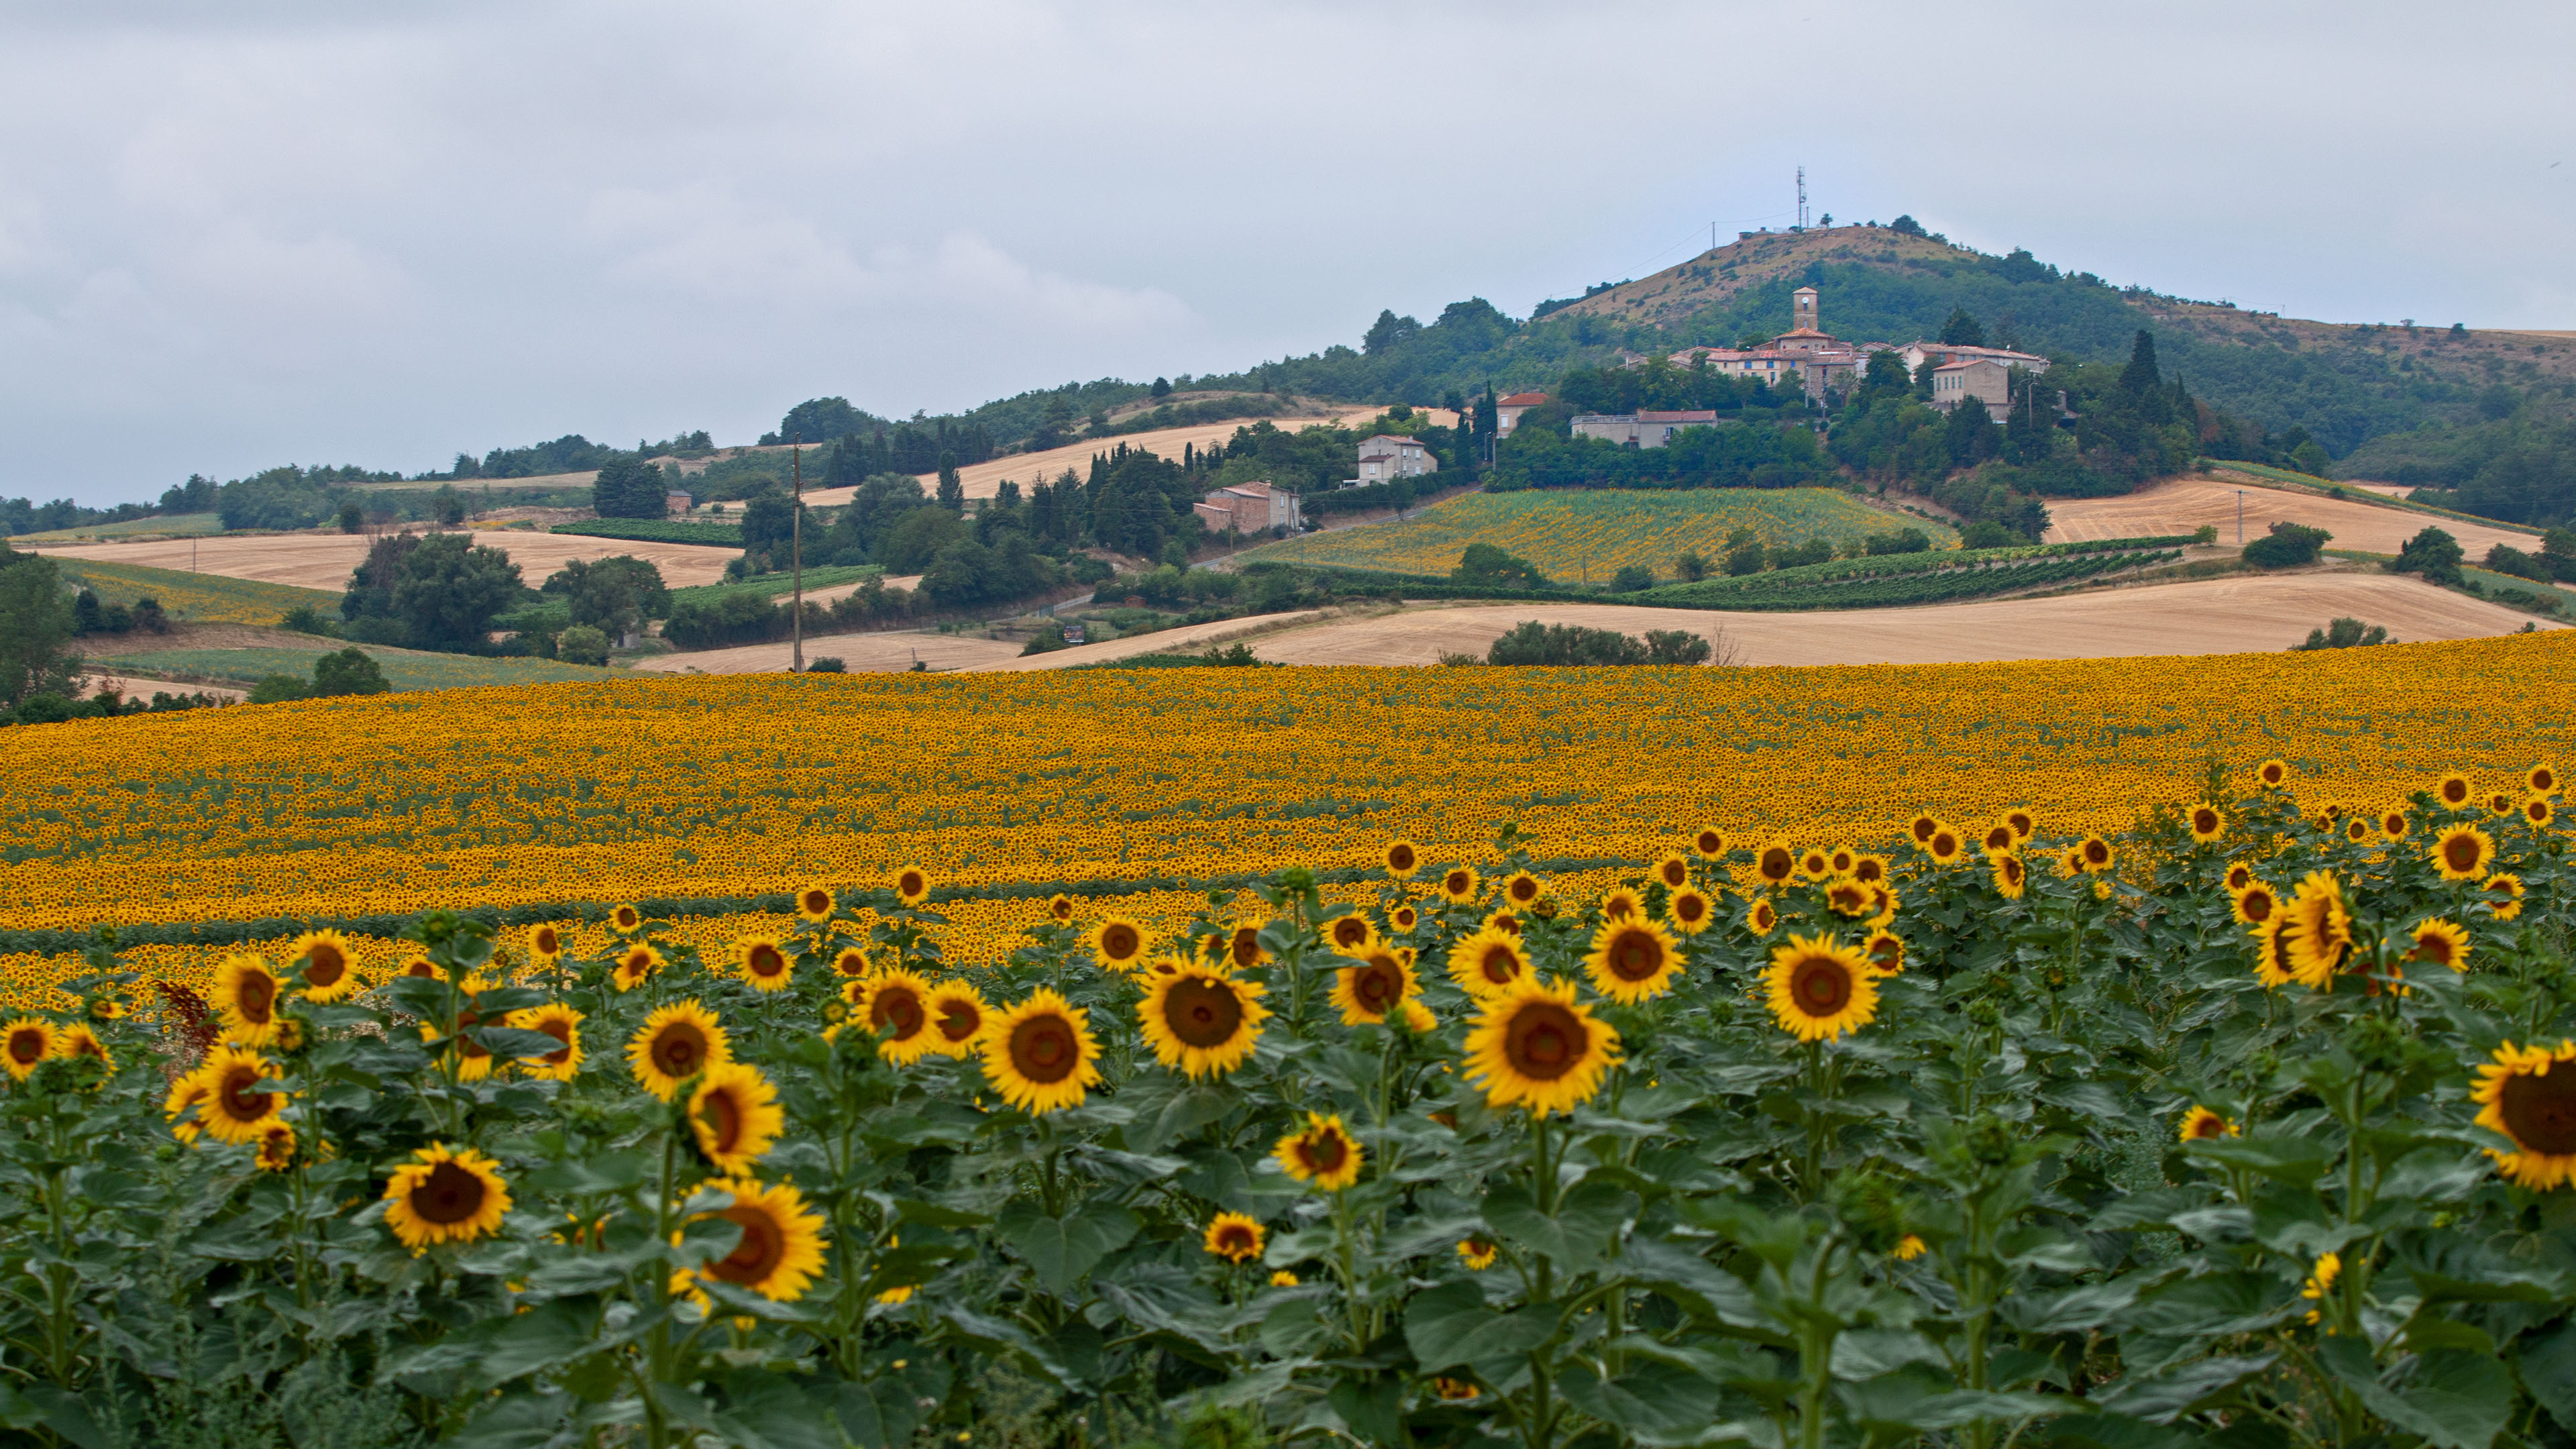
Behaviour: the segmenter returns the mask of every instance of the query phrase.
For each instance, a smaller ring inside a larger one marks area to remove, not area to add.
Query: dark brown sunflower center
[[[1516,953],[1509,948],[1498,943],[1486,947],[1477,964],[1478,973],[1489,983],[1499,985],[1507,983],[1519,975],[1521,964]]]
[[[415,958],[405,963],[403,970],[406,975],[416,978],[434,978],[437,974],[437,969],[433,963],[424,959]]]
[[[2529,783],[2534,790],[2543,792],[2554,790],[2556,783],[2554,773],[2546,769],[2535,769],[2529,777]]]
[[[2088,840],[2083,847],[2083,857],[2089,864],[2097,865],[2106,864],[2110,857],[2110,850],[2106,843],[2098,840]]]
[[[1878,861],[1866,859],[1858,862],[1854,870],[1855,878],[1866,884],[1875,883],[1883,878],[1883,871]]]
[[[1892,967],[1902,957],[1903,948],[1900,942],[1892,937],[1883,936],[1874,940],[1869,947],[1869,955],[1882,966]]]
[[[2274,911],[2274,900],[2267,891],[2257,889],[2248,891],[2243,898],[2244,912],[2252,923],[2259,924],[2269,919]]]
[[[469,1221],[482,1209],[487,1189],[481,1177],[451,1161],[441,1161],[409,1193],[409,1204],[413,1213],[424,1221],[444,1226]]]
[[[703,1103],[701,1115],[709,1130],[715,1152],[730,1152],[739,1138],[742,1118],[738,1105],[730,1091],[718,1091],[709,1094]]]
[[[1218,1240],[1220,1252],[1228,1256],[1247,1256],[1255,1249],[1252,1233],[1242,1226],[1229,1224],[1220,1230]]]
[[[2427,932],[2417,940],[2417,952],[2423,959],[2438,964],[2448,965],[2453,958],[2453,946],[2449,938],[2436,932]]]
[[[1801,959],[1792,969],[1790,983],[1792,1000],[1810,1016],[1827,1017],[1841,1013],[1850,1002],[1853,992],[1853,982],[1849,970],[1838,960],[1820,957]]]
[[[1464,896],[1471,888],[1471,878],[1462,871],[1453,871],[1444,878],[1444,890],[1454,896]]]
[[[1937,828],[1936,823],[1927,817],[1919,817],[1910,824],[1911,835],[1919,843],[1927,841]]]
[[[1141,946],[1139,935],[1134,928],[1120,924],[1110,926],[1103,931],[1101,942],[1103,952],[1113,960],[1122,960],[1133,956]]]
[[[627,954],[622,963],[622,967],[631,975],[640,975],[650,968],[651,957],[648,952],[640,949]]]
[[[1339,1131],[1328,1127],[1310,1132],[1298,1142],[1297,1150],[1301,1160],[1312,1171],[1319,1174],[1329,1174],[1340,1170],[1348,1160],[1349,1144]]]
[[[8,1053],[13,1060],[23,1064],[32,1064],[41,1060],[46,1056],[50,1045],[44,1032],[29,1028],[11,1032],[8,1042]]]
[[[236,1011],[244,1020],[253,1024],[266,1024],[271,1018],[271,1010],[275,995],[275,983],[262,972],[244,973],[235,992]]]
[[[1538,893],[1538,886],[1536,880],[1524,877],[1513,881],[1508,893],[1511,899],[1517,903],[1526,904],[1535,899]],[[1676,866],[1667,869],[1667,878],[1675,887],[1681,884],[1685,874],[1680,867]]]
[[[708,1044],[703,1032],[694,1024],[682,1022],[666,1026],[653,1040],[648,1056],[657,1069],[670,1078],[683,1079],[700,1072],[707,1060]]]
[[[1351,994],[1364,1010],[1382,1016],[1403,998],[1404,980],[1401,967],[1388,958],[1379,957],[1362,966],[1349,969]]]
[[[1009,1040],[1009,1054],[1012,1066],[1022,1077],[1042,1085],[1063,1081],[1077,1070],[1080,1053],[1071,1023],[1052,1014],[1032,1017],[1017,1024]]]
[[[962,1042],[973,1036],[981,1027],[980,1015],[966,1002],[952,1001],[943,1006],[938,1018],[938,1027],[944,1039],[951,1043]]]
[[[879,989],[872,997],[870,1009],[870,1026],[880,1030],[892,1025],[896,1040],[906,1040],[918,1032],[926,1021],[926,1013],[919,996],[908,987],[893,985]]]
[[[709,1270],[717,1279],[739,1285],[763,1283],[783,1262],[787,1246],[784,1234],[774,1219],[761,1209],[738,1204],[721,1214],[741,1227],[741,1237],[733,1252],[709,1265]]]
[[[2467,782],[2458,780],[2444,781],[2442,788],[2442,797],[2448,804],[2457,805],[2467,802],[2470,793]]]
[[[1714,855],[1719,853],[1723,844],[1723,838],[1715,831],[1702,831],[1696,838],[1697,849],[1704,855]]]
[[[748,965],[753,975],[766,978],[782,974],[787,968],[787,961],[783,953],[775,947],[764,944],[753,947],[748,957]]]
[[[1332,926],[1332,939],[1336,945],[1345,947],[1360,945],[1368,939],[1369,931],[1365,921],[1357,917],[1344,917],[1336,920]]]
[[[533,1029],[549,1036],[564,1044],[562,1049],[546,1054],[541,1058],[546,1064],[560,1066],[569,1061],[571,1053],[572,1024],[558,1016],[538,1020]]]
[[[2576,1068],[2560,1063],[2547,1075],[2517,1075],[2506,1079],[2499,1097],[2500,1114],[2511,1138],[2526,1151],[2555,1155],[2576,1154]]]
[[[1671,906],[1675,918],[1686,923],[1695,923],[1707,914],[1707,905],[1703,897],[1695,895],[1684,895],[1676,899]]]
[[[803,909],[807,914],[820,915],[830,910],[830,898],[824,893],[818,890],[806,892],[803,898]]]
[[[1661,944],[1652,935],[1642,931],[1622,932],[1612,944],[1608,957],[1612,973],[1624,981],[1635,982],[1650,979],[1663,969],[1664,954]]]
[[[328,989],[346,974],[347,962],[343,953],[336,947],[325,943],[314,946],[308,954],[304,977],[309,986]]]
[[[1764,852],[1760,859],[1759,870],[1764,877],[1775,880],[1784,879],[1794,870],[1794,860],[1786,850],[1771,849]]]
[[[615,924],[620,929],[633,929],[638,922],[639,918],[635,912],[622,908],[616,913]]]
[[[922,895],[926,888],[926,880],[921,874],[913,872],[906,872],[898,878],[898,889],[901,894],[908,897]]]
[[[1231,938],[1230,957],[1238,967],[1250,967],[1258,962],[1260,949],[1257,930],[1249,927],[1236,929]]]
[[[1069,920],[1074,913],[1073,905],[1069,900],[1059,899],[1050,904],[1050,913],[1059,921]]]
[[[2195,1122],[2193,1132],[2195,1138],[2206,1139],[2222,1137],[2226,1131],[2225,1123],[2214,1116],[2204,1116]]]
[[[1564,1006],[1553,1002],[1535,1002],[1520,1007],[1507,1026],[1503,1046],[1507,1062],[1523,1077],[1553,1081],[1572,1071],[1581,1061],[1589,1045],[1589,1035],[1582,1021]]]
[[[1219,982],[1195,978],[1176,982],[1166,994],[1164,1008],[1166,1023],[1173,1034],[1190,1047],[1211,1048],[1231,1040],[1242,1024],[1244,1013],[1241,1001],[1231,989]]]
[[[1399,844],[1389,849],[1387,859],[1389,867],[1396,871],[1408,871],[1414,868],[1416,861],[1416,853],[1410,846]]]
[[[1661,878],[1668,887],[1677,888],[1686,883],[1688,877],[1687,866],[1681,861],[1666,861],[1661,868]]]
[[[558,953],[560,949],[560,938],[552,928],[545,928],[539,932],[535,943],[538,951],[544,954],[551,955]]]
[[[2219,818],[2216,812],[2205,808],[2194,812],[2193,819],[2193,828],[2203,834],[2214,832],[2219,826]]]

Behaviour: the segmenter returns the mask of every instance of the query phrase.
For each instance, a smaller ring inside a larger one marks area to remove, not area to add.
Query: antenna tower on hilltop
[[[1797,228],[1801,233],[1808,228],[1808,201],[1804,179],[1803,166],[1799,166],[1796,173],[1797,187]]]

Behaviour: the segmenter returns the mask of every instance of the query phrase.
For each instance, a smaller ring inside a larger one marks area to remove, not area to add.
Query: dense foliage
[[[2423,500],[2485,516],[2545,527],[2576,524],[2576,410],[2560,399],[2523,401],[2507,395],[2505,415],[2449,427],[2430,427],[2376,437],[2335,465],[2335,476],[2392,480],[2425,490]]]
[[[484,647],[494,619],[521,599],[521,570],[503,551],[474,543],[467,533],[391,533],[373,539],[365,560],[356,568],[340,606],[345,636],[362,642],[472,653]]]

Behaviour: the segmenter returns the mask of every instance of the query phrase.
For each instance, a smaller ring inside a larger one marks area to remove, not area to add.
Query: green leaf
[[[2508,1423],[2514,1402],[2512,1377],[2497,1358],[2455,1348],[2438,1348],[2418,1358],[2412,1380],[2402,1391],[2382,1384],[2368,1344],[2351,1337],[2322,1338],[2317,1346],[2317,1358],[2360,1399],[2364,1406],[2393,1428],[2419,1435],[2444,1449],[2486,1449]]]
[[[1721,1403],[1718,1386],[1701,1376],[1668,1364],[1650,1361],[1636,1364],[1615,1379],[1605,1380],[1583,1371],[1569,1373],[1560,1381],[1566,1398],[1584,1412],[1624,1430],[1648,1445],[1684,1442],[1695,1438],[1715,1420]]]
[[[1605,1253],[1641,1204],[1636,1196],[1613,1184],[1584,1182],[1565,1195],[1554,1215],[1540,1211],[1528,1191],[1514,1183],[1489,1189],[1483,1204],[1484,1222],[1520,1250],[1546,1255],[1563,1266],[1586,1262]]]
[[[1999,1315],[2022,1333],[2082,1332],[2106,1326],[2115,1315],[2135,1301],[2142,1285],[2136,1276],[2061,1290],[2012,1295],[2000,1305]]]
[[[2169,1424],[2182,1415],[2201,1409],[2246,1379],[2269,1370],[2279,1355],[2267,1353],[2249,1356],[2208,1358],[2188,1363],[2166,1373],[2118,1382],[2095,1400],[2103,1409],[2158,1424]]]
[[[1636,1236],[1624,1244],[1618,1264],[1630,1280],[1661,1293],[1700,1317],[1712,1318],[1735,1327],[1774,1327],[1761,1311],[1751,1290],[1740,1280],[1681,1243]]]
[[[2519,1347],[2518,1366],[2523,1384],[2564,1430],[2576,1434],[2576,1318],[2570,1318],[2537,1335],[2526,1337]]]
[[[1399,1410],[1403,1383],[1394,1377],[1383,1375],[1365,1380],[1346,1377],[1335,1382],[1326,1400],[1360,1444],[1400,1444],[1403,1438]]]
[[[1914,1363],[1947,1369],[1948,1361],[1937,1346],[1918,1332],[1899,1329],[1861,1329],[1844,1331],[1834,1338],[1830,1367],[1834,1378],[1855,1381],[1875,1378]]]
[[[1134,1213],[1110,1203],[1088,1202],[1063,1217],[1048,1217],[1033,1200],[1019,1199],[1006,1206],[996,1223],[997,1234],[1027,1263],[1040,1283],[1059,1297],[1069,1298],[1078,1282],[1109,1253],[1131,1241],[1140,1224]]]
[[[943,1228],[960,1228],[978,1226],[991,1221],[989,1216],[946,1207],[915,1199],[893,1199],[892,1204],[901,1221]]]
[[[471,1449],[538,1449],[553,1439],[562,1421],[567,1400],[523,1392],[502,1397],[473,1415],[454,1435],[441,1438],[440,1444]]]
[[[1422,1371],[1434,1372],[1476,1359],[1494,1359],[1527,1352],[1546,1342],[1556,1331],[1557,1313],[1553,1306],[1535,1305],[1509,1313],[1498,1313],[1488,1307],[1477,1284],[1452,1281],[1418,1294],[1408,1306],[1404,1323],[1405,1337]]]
[[[726,1405],[714,1420],[730,1444],[744,1445],[748,1449],[846,1449],[837,1416],[837,1396],[828,1385],[805,1386],[796,1379],[757,1368],[737,1368],[724,1378]]]
[[[2326,1144],[2303,1137],[2202,1138],[2182,1146],[2187,1157],[2208,1165],[2245,1169],[2299,1188],[2309,1187],[2330,1166],[2331,1154]]]
[[[563,1043],[547,1033],[496,1026],[475,1026],[464,1033],[500,1061],[543,1056],[563,1049]]]
[[[1069,1375],[1050,1349],[1039,1343],[1018,1322],[977,1312],[953,1303],[940,1303],[934,1312],[965,1340],[995,1356],[1016,1357],[1054,1385],[1064,1387],[1070,1382]]]

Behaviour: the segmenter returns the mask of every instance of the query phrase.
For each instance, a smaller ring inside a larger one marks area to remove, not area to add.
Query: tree
[[[937,476],[935,502],[953,514],[963,514],[965,498],[955,453],[944,452],[940,455]]]
[[[39,693],[69,696],[80,674],[81,659],[67,647],[75,631],[70,609],[63,599],[57,564],[48,557],[18,553],[0,543],[0,705],[13,707]]]
[[[557,658],[562,662],[581,665],[604,666],[607,661],[610,644],[608,636],[596,627],[578,624],[564,630],[557,638]]]
[[[1890,229],[1899,235],[1915,237],[1927,236],[1926,230],[1909,214],[1901,214],[1890,224]]]
[[[2397,556],[2384,566],[2391,573],[2418,573],[2432,583],[2456,586],[2462,581],[2461,569],[2466,552],[2451,534],[2437,526],[2427,526],[2403,545]]]
[[[1694,550],[1683,552],[1676,561],[1676,572],[1681,579],[1691,582],[1697,582],[1705,579],[1710,571],[1710,564],[1707,558]]]
[[[2119,386],[2122,391],[2132,394],[2145,394],[2161,385],[2160,371],[2153,337],[2147,329],[2141,328],[2135,332],[2131,358],[2120,374]]]
[[[594,627],[615,638],[640,633],[648,619],[667,617],[670,596],[658,568],[648,560],[622,555],[591,561],[575,560],[546,579],[541,592],[566,598],[572,625]]]
[[[818,445],[859,433],[871,419],[840,396],[814,399],[796,405],[785,415],[775,436],[781,441]]]
[[[318,657],[314,665],[311,696],[317,698],[385,693],[390,687],[374,659],[355,646]]]
[[[1153,398],[1160,399],[1167,397],[1172,391],[1172,385],[1168,379],[1158,375],[1151,384],[1150,393]]]
[[[1706,663],[1712,656],[1714,646],[1706,639],[1685,630],[1650,630],[1644,637],[1651,665],[1694,666]]]
[[[442,484],[432,497],[432,506],[435,519],[440,525],[452,527],[462,523],[466,512],[464,501],[451,484]]]
[[[619,454],[602,462],[593,486],[594,512],[601,518],[661,518],[667,515],[667,490],[661,472],[638,458]]]
[[[521,569],[500,550],[474,545],[465,534],[442,534],[423,538],[403,561],[391,599],[393,615],[402,621],[414,646],[467,653],[484,643],[494,617],[517,601],[521,587]]]
[[[1642,565],[1628,564],[1617,569],[1610,587],[1613,592],[1637,592],[1654,587],[1655,580],[1651,570]]]
[[[1379,317],[1364,334],[1362,351],[1367,356],[1378,356],[1391,348],[1411,340],[1422,332],[1421,324],[1411,316],[1400,317],[1388,310],[1382,310]]]
[[[1478,543],[1467,546],[1451,576],[1452,582],[1468,586],[1513,589],[1537,589],[1546,587],[1547,581],[1536,566],[1492,544]]]
[[[249,693],[248,703],[255,705],[297,701],[309,697],[311,686],[306,680],[292,674],[274,673],[263,677],[254,683]]]
[[[364,512],[360,503],[355,498],[343,500],[338,513],[337,522],[341,531],[346,534],[355,534],[362,531],[364,524]]]
[[[2390,642],[2385,626],[2367,625],[2353,617],[2336,617],[2326,629],[2312,630],[2303,643],[2291,646],[2292,651],[2305,651],[2372,646]]]
[[[741,525],[745,554],[767,558],[772,572],[785,569],[789,562],[789,547],[795,533],[796,503],[786,493],[770,489],[756,494],[745,503]]]
[[[971,530],[957,516],[942,508],[926,507],[907,511],[887,532],[876,549],[877,561],[894,574],[922,573],[951,543],[972,538]]]
[[[2266,569],[2298,566],[2314,562],[2323,544],[2333,536],[2328,531],[2294,524],[2285,520],[2271,524],[2268,535],[2246,544],[2242,555],[2247,562]]]
[[[1944,346],[1959,346],[1982,347],[1986,346],[1986,336],[1980,323],[1962,306],[1955,306],[1943,327],[1939,340]]]

